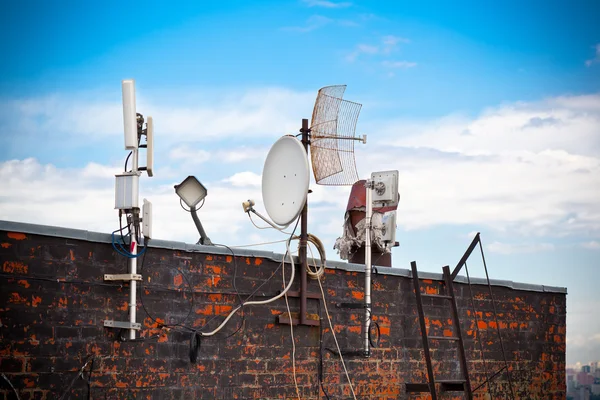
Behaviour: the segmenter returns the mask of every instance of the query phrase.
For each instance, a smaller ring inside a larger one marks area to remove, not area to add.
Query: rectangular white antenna
[[[142,216],[142,228],[143,236],[147,239],[152,239],[152,204],[149,200],[143,199]]]
[[[137,122],[136,107],[135,84],[134,79],[122,80],[123,111],[125,146],[125,150],[132,150],[138,148],[138,137]]]
[[[382,240],[387,243],[392,245],[390,247],[394,246],[396,239],[396,228],[397,230],[396,221],[396,211],[388,211],[383,214],[382,222],[383,224],[383,233]]]
[[[153,176],[153,120],[151,116],[148,116],[147,121],[147,130],[146,134],[147,144],[147,149],[146,156],[147,164],[146,168],[148,176],[151,177]]]
[[[373,202],[379,204],[385,204],[385,206],[394,206],[398,204],[398,170],[393,171],[389,171],[375,172],[371,174],[371,179],[373,182]]]

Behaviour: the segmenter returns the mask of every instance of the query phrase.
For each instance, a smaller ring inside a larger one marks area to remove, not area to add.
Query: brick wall
[[[127,273],[126,260],[115,253],[109,243],[0,231],[0,371],[11,381],[23,399],[56,399],[67,392],[67,398],[118,399],[184,399],[295,398],[289,325],[277,324],[277,316],[287,312],[283,299],[268,305],[247,307],[243,320],[237,316],[215,338],[202,340],[197,364],[189,362],[189,332],[182,328],[163,329],[138,305],[138,320],[143,327],[139,335],[149,340],[138,342],[119,341],[119,330],[103,328],[103,320],[127,321],[128,286],[102,281],[104,273]],[[238,292],[249,293],[266,280],[279,264],[268,258],[230,255],[180,251],[150,247],[143,265],[143,301],[150,314],[160,322],[213,329],[225,314],[238,302],[233,283],[234,273]],[[565,294],[519,290],[494,285],[501,330],[517,399],[565,399]],[[412,399],[405,393],[404,382],[426,382],[426,373],[412,281],[407,277],[380,273],[373,278],[374,319],[380,326],[381,338],[370,359],[347,358],[347,366],[359,399]],[[317,300],[309,300],[309,312],[314,319],[323,314],[322,327],[295,326],[297,383],[303,399],[326,398],[318,385],[319,372],[331,399],[349,399],[350,390],[338,358],[326,349],[335,347],[322,307]],[[456,284],[473,388],[479,383],[504,365],[487,286],[474,286],[476,317],[470,309],[468,286]],[[363,273],[329,268],[323,280],[334,328],[342,348],[360,348],[362,310],[336,309],[335,303],[362,300]],[[457,378],[458,362],[454,344],[434,345],[433,356],[437,378]],[[452,322],[448,306],[430,298],[426,303],[430,333],[448,334]],[[511,398],[507,374],[502,373],[491,383],[493,398]],[[257,292],[266,298],[282,289],[280,272]],[[15,399],[6,381],[0,378],[0,399]],[[438,292],[442,283],[424,279],[422,288],[429,293]],[[298,300],[289,298],[292,313],[298,311]],[[82,378],[73,380],[87,360]],[[310,291],[320,291],[316,282],[309,283]],[[458,392],[442,398],[462,398]],[[477,393],[487,393],[487,385]]]

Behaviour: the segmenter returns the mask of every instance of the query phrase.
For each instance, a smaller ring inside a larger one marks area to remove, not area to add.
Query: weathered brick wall
[[[138,304],[138,320],[144,325],[140,336],[151,339],[139,342],[119,341],[119,331],[102,327],[104,319],[127,321],[128,286],[103,282],[104,273],[127,273],[126,260],[116,254],[108,243],[0,231],[0,371],[14,384],[22,399],[56,399],[63,395],[85,362],[89,361],[82,378],[75,381],[66,398],[119,399],[131,398],[175,399],[295,398],[289,325],[278,325],[276,316],[287,312],[283,299],[268,305],[247,307],[243,321],[237,315],[216,338],[202,340],[198,364],[189,364],[189,332],[181,328],[161,329]],[[232,278],[237,264],[237,291],[247,294],[264,282],[279,264],[266,258],[232,256],[185,252],[150,247],[144,263],[143,304],[161,322],[201,328],[215,315],[225,315],[237,302]],[[565,294],[515,290],[494,285],[500,324],[517,399],[565,399]],[[426,373],[412,281],[405,276],[375,275],[373,283],[374,320],[380,324],[381,340],[370,359],[347,358],[347,366],[359,399],[413,399],[404,393],[404,382],[426,382]],[[295,326],[297,382],[303,399],[326,398],[318,386],[319,371],[331,399],[347,399],[350,392],[338,358],[325,349],[335,346],[320,302],[309,300],[309,313],[323,316],[322,327]],[[477,318],[471,313],[468,286],[456,284],[473,388],[483,381],[485,367],[490,375],[504,366],[487,287],[475,285],[475,306],[480,312]],[[363,274],[329,268],[323,280],[333,324],[342,348],[360,348],[362,310],[337,309],[335,303],[362,300]],[[438,378],[456,378],[459,366],[454,343],[434,346],[435,367]],[[432,299],[425,301],[431,333],[450,334],[451,316],[448,305]],[[500,374],[492,383],[493,398],[511,398],[507,374]],[[280,272],[257,293],[265,298],[282,289]],[[0,378],[0,399],[15,399],[6,381]],[[423,290],[436,293],[441,286],[439,281],[423,280]],[[217,316],[203,330],[213,329],[223,318]],[[292,311],[298,311],[298,300],[289,298]],[[310,291],[320,291],[316,282],[310,282]],[[485,366],[477,337],[481,336]],[[449,398],[462,398],[458,392]]]

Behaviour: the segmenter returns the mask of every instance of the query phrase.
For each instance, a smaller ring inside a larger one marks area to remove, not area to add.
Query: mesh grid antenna
[[[356,124],[362,105],[342,99],[347,85],[325,86],[319,90],[313,111],[311,123],[311,135],[310,150],[313,173],[317,184],[334,186],[351,185],[359,180],[354,154],[354,143],[357,139],[366,142],[366,137],[360,138],[355,137]]]

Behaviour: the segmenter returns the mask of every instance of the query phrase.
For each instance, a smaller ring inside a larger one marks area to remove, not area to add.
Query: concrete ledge
[[[95,232],[84,230],[51,226],[17,222],[0,220],[0,231],[19,232],[23,233],[103,243],[112,243],[112,239],[110,234]],[[153,239],[149,242],[149,247],[176,250],[186,252],[194,252],[225,255],[232,255],[232,251],[235,256],[264,258],[279,262],[283,260],[284,254],[276,253],[270,251],[252,250],[237,248],[228,248],[221,246],[209,246],[189,244],[182,242]],[[491,279],[490,284],[494,286],[506,287],[518,290],[538,292],[567,293],[567,288],[514,282],[506,280],[497,280]],[[353,272],[364,272],[364,265],[333,261],[327,261],[327,268]],[[399,276],[413,278],[410,270],[401,268],[375,267],[377,274]],[[419,277],[424,279],[443,280],[442,273],[420,272]],[[471,284],[486,285],[486,280],[481,278],[471,278]],[[455,281],[461,283],[467,283],[466,277],[457,276]],[[294,256],[294,262],[299,261]]]

